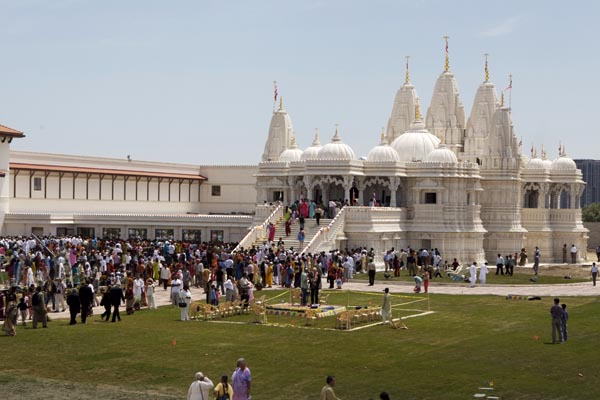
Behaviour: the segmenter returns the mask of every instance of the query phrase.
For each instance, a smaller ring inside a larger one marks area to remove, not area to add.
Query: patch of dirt
[[[145,400],[149,399],[168,400],[180,399],[185,395],[170,393],[162,393],[155,391],[140,391],[126,390],[117,386],[108,385],[107,382],[103,385],[93,385],[39,378],[29,377],[22,375],[17,377],[6,373],[0,373],[0,392],[3,400],[36,400],[40,399],[49,400],[63,400],[66,398],[82,400],[101,400],[105,399],[128,400]]]
[[[540,273],[546,276],[560,276],[558,277],[570,276],[573,278],[586,279],[590,277],[590,266],[576,266],[567,264],[561,265],[551,265],[549,266],[542,263],[540,265]],[[532,270],[530,267],[515,267],[515,272],[523,273],[527,274],[531,274]],[[569,281],[565,279],[565,283],[569,283]]]

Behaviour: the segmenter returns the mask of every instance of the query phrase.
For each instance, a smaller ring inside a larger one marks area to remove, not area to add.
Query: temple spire
[[[489,54],[487,53],[484,54],[485,58],[485,82],[488,82],[489,80],[489,75],[488,62],[488,58]]]
[[[500,107],[504,107],[504,90],[503,92],[502,90],[501,95]]]
[[[422,117],[420,109],[420,102],[418,97],[416,98],[415,109],[415,121],[421,121],[422,119]]]
[[[407,56],[405,57],[406,61],[405,79],[405,84],[408,84],[410,82],[409,77],[409,62],[410,56]]]
[[[313,146],[315,146],[320,145],[319,138],[318,128],[315,128],[315,133],[313,142]]]
[[[449,71],[449,47],[448,42],[449,36],[443,36],[443,37],[445,40],[445,58],[444,71],[447,72]]]
[[[332,140],[332,142],[336,143],[337,142],[341,142],[341,139],[339,135],[339,124],[335,124],[335,132],[334,136]]]
[[[280,97],[279,106],[279,110],[283,110],[283,99],[284,98]]]

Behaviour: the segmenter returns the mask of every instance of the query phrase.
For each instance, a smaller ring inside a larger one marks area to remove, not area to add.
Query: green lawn
[[[281,326],[247,324],[248,316],[226,318],[224,323],[190,321],[186,323],[178,321],[179,309],[164,306],[155,312],[143,311],[123,318],[121,323],[103,323],[95,315],[87,325],[70,326],[63,320],[50,322],[50,329],[19,328],[16,338],[0,336],[0,345],[4,349],[0,374],[0,393],[8,399],[36,398],[40,385],[48,388],[43,398],[149,398],[183,398],[195,372],[200,370],[215,380],[223,373],[231,374],[237,358],[244,355],[253,374],[253,399],[316,399],[327,374],[335,374],[337,378],[336,394],[343,399],[376,399],[381,390],[389,391],[392,399],[467,399],[480,392],[478,388],[494,382],[494,394],[504,399],[600,399],[600,387],[597,383],[600,333],[599,302],[597,298],[565,298],[570,314],[570,338],[564,345],[550,345],[550,297],[539,301],[509,301],[497,296],[456,296],[431,294],[429,301],[434,314],[405,320],[409,330],[396,330],[380,325],[352,332],[325,330],[334,326],[333,318],[320,320],[316,327],[305,329],[301,318],[268,317]],[[357,305],[380,304],[381,295],[334,291],[329,298],[330,304]],[[428,301],[418,301],[399,308],[393,315],[409,315],[428,308]],[[424,299],[424,295],[403,295],[394,298],[394,304]],[[84,395],[97,384],[102,384],[96,394]],[[268,298],[278,293],[269,292]]]

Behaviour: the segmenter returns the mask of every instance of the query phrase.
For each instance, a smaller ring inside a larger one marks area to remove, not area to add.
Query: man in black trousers
[[[125,299],[120,283],[117,281],[114,286],[110,287],[110,297],[111,303],[113,307],[113,313],[111,322],[115,322],[118,317],[119,322],[121,319],[119,311],[119,307],[122,301],[126,300]]]
[[[93,294],[92,290],[89,286],[87,280],[84,280],[80,286],[79,291],[79,296],[81,304],[81,323],[85,323],[91,307],[92,305],[92,300]]]
[[[71,319],[70,320],[70,325],[76,324],[76,317],[78,313],[79,313],[81,309],[81,305],[79,296],[78,292],[76,288],[71,288],[73,289],[69,289],[69,293],[67,296],[67,306],[68,304]]]

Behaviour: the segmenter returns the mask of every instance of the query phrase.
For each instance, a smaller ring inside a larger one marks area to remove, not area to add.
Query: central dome
[[[336,127],[336,131],[331,143],[327,144],[320,149],[317,158],[321,160],[352,160],[356,159],[354,152],[350,146],[342,142],[339,135],[338,129]]]
[[[438,147],[440,143],[440,139],[425,129],[425,126],[421,120],[419,120],[412,123],[408,131],[401,135],[393,141],[391,145],[398,153],[401,161],[424,161],[428,155],[430,153]]]

